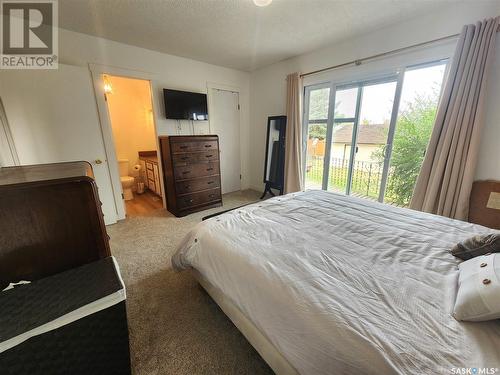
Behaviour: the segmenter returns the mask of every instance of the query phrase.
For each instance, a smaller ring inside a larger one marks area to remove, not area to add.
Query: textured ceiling
[[[256,7],[251,0],[61,0],[59,4],[59,21],[62,28],[97,36],[145,48],[232,68],[249,71],[286,59],[353,36],[361,34],[432,11],[445,3],[438,1],[369,0],[359,1],[321,0],[274,0],[268,7]]]

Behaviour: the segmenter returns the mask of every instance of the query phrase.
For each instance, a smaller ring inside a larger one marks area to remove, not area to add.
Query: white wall
[[[142,72],[152,77],[154,110],[157,118],[157,133],[160,135],[176,133],[175,122],[165,119],[163,103],[163,88],[170,88],[207,93],[207,84],[212,83],[239,88],[240,92],[241,118],[240,122],[241,130],[241,156],[242,188],[247,188],[249,183],[249,73],[208,64],[189,59],[161,53],[66,30],[60,28],[59,43],[60,63],[87,67],[89,63],[98,64]],[[191,127],[188,122],[183,122],[182,126],[187,133]]]
[[[60,64],[58,70],[0,70],[0,94],[21,165],[84,160],[95,163],[94,174],[103,206],[104,219],[107,224],[115,222],[117,210],[114,199],[114,193],[110,181],[110,176],[105,164],[99,165],[94,161],[106,159],[106,155],[102,139],[95,99],[88,69],[83,67]]]
[[[307,72],[361,58],[383,52],[458,33],[464,24],[473,23],[484,18],[500,15],[500,2],[482,2],[478,1],[465,4],[454,3],[441,11],[398,24],[309,53],[257,70],[251,74],[250,89],[251,94],[250,133],[250,187],[259,190],[263,188],[262,180],[264,166],[266,125],[268,116],[285,114],[285,107],[286,75],[295,71]],[[479,163],[476,174],[478,179],[492,178],[500,180],[500,154],[497,150],[500,137],[500,107],[497,102],[500,95],[500,38],[498,39],[496,52],[495,65],[492,70],[489,88],[486,123]],[[438,46],[434,52],[438,54],[453,50],[453,44]],[[383,65],[383,60],[371,63],[364,64],[357,68],[349,68],[349,74],[356,74],[356,69],[363,70],[369,64]]]

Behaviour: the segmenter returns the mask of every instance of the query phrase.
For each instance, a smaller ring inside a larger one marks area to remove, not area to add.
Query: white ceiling
[[[420,15],[431,12],[445,3],[439,1],[403,0],[366,0],[362,1],[330,0],[274,0],[268,7],[256,7],[251,0],[59,0],[59,23],[62,28],[97,36],[149,49],[241,70],[250,71],[316,49],[320,47]]]

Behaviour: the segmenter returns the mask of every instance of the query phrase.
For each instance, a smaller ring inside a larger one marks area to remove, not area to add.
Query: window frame
[[[333,124],[338,123],[353,123],[352,145],[356,145],[359,127],[359,114],[361,106],[363,87],[389,82],[396,82],[396,87],[390,122],[386,149],[384,155],[384,161],[378,200],[383,204],[386,191],[394,138],[398,119],[405,73],[408,71],[446,64],[441,89],[442,94],[450,65],[450,56],[437,58],[426,61],[407,64],[371,74],[367,72],[361,73],[358,80],[354,75],[345,80],[330,80],[308,85],[304,85],[302,131],[303,143],[303,182],[305,187],[307,155],[307,139],[310,124],[324,124],[326,119],[327,130],[325,140],[325,156],[323,162],[322,190],[328,190],[328,183],[330,167],[330,161],[333,133]],[[358,87],[355,117],[334,119],[335,105],[330,105],[336,101],[335,95],[337,90],[347,89]],[[310,91],[329,88],[328,118],[309,120]],[[348,173],[345,195],[351,195],[353,169],[350,165]],[[351,147],[350,154],[350,160],[354,160],[355,154],[355,147]]]
[[[311,123],[313,123],[309,121],[309,111],[310,95],[311,91],[329,88],[329,104],[331,99],[331,86],[329,82],[325,82],[308,86],[304,86],[304,92],[303,96],[304,100],[302,122],[302,162],[303,160],[302,170],[305,171],[307,162],[306,158],[307,154],[307,144],[309,125]],[[327,128],[328,130],[328,123],[330,115],[330,104],[327,115],[328,117],[326,120]],[[303,184],[305,184],[305,173],[303,173]],[[316,123],[322,124],[326,122],[325,121]],[[320,121],[315,119],[314,121]]]

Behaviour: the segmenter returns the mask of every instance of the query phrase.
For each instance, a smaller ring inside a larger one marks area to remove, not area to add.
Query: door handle
[[[385,144],[387,145],[384,145],[382,149],[382,154],[384,160],[387,156],[387,148],[389,145],[390,144]]]

